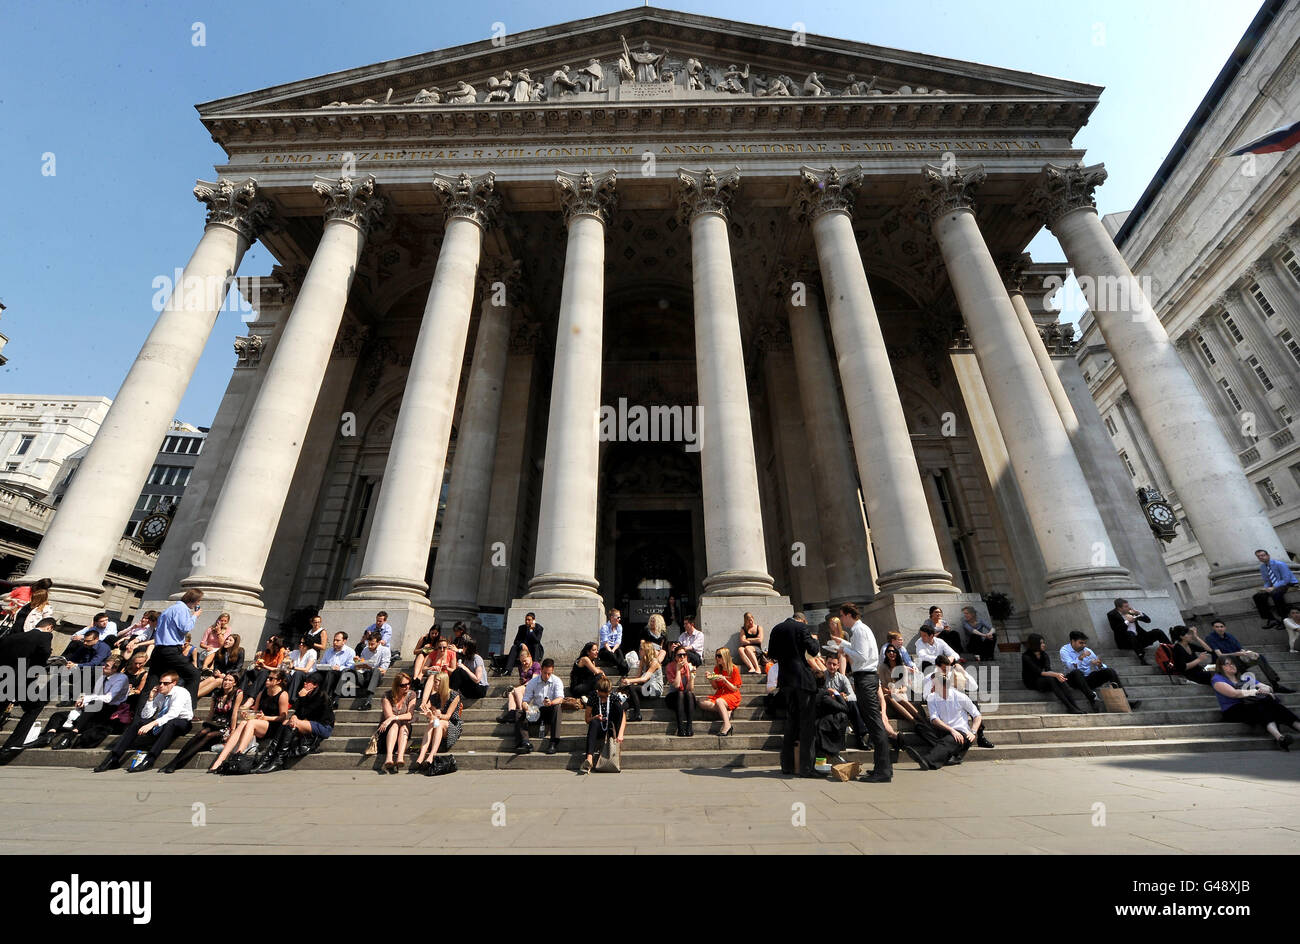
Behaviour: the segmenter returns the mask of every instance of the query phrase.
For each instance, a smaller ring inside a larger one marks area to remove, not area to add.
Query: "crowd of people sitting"
[[[969,606],[955,626],[934,605],[909,646],[900,632],[890,632],[880,646],[853,603],[845,603],[827,618],[823,640],[797,615],[768,631],[748,612],[737,629],[737,646],[708,650],[694,619],[673,609],[675,640],[663,615],[653,614],[642,629],[626,633],[617,608],[572,661],[565,684],[543,647],[544,629],[530,612],[495,669],[513,678],[499,722],[514,727],[516,754],[531,753],[536,735],[549,755],[558,752],[564,713],[582,712],[587,734],[582,767],[587,771],[611,742],[622,745],[628,725],[644,721],[643,699],[661,699],[675,720],[672,737],[693,738],[697,716],[717,720],[716,737],[731,737],[746,674],[765,678],[764,713],[786,721],[782,770],[821,777],[841,763],[848,744],[875,753],[869,782],[887,781],[902,752],[930,770],[960,762],[971,746],[991,747],[979,708],[979,664],[996,659],[998,633]],[[110,746],[96,771],[118,768],[130,754],[132,771],[148,771],[175,740],[189,737],[162,771],[180,770],[204,750],[218,754],[208,770],[215,773],[273,772],[330,738],[340,697],[353,697],[353,710],[368,711],[382,688],[381,717],[367,753],[384,754],[379,772],[448,773],[456,768],[450,751],[460,737],[464,709],[489,693],[489,668],[464,623],[455,623],[448,638],[437,623],[414,642],[411,672],[396,672],[387,613],[380,611],[353,649],[347,631],[326,632],[319,614],[289,638],[273,634],[251,658],[224,612],[199,632],[202,593],[189,591],[164,611],[147,610],[123,630],[100,612],[47,662],[59,672],[95,669],[93,688],[63,702],[40,730],[20,724],[3,749]],[[1203,638],[1195,623],[1154,629],[1150,617],[1119,598],[1106,618],[1118,650],[1131,652],[1142,666],[1152,645],[1162,672],[1212,689],[1226,721],[1263,726],[1283,750],[1298,720],[1275,696],[1290,693],[1264,655],[1244,648],[1219,620]],[[1043,635],[1029,634],[1021,653],[1022,683],[1031,691],[1050,693],[1072,714],[1101,710],[1105,689],[1125,690],[1119,674],[1075,630],[1053,659]],[[47,586],[36,584],[0,610],[9,634],[0,643],[37,660],[53,635]],[[1300,635],[1300,609],[1287,605],[1276,627],[1287,630],[1292,647]],[[1286,594],[1270,591],[1268,605],[1282,611]],[[199,699],[211,698],[204,720],[197,719]],[[1142,702],[1125,697],[1130,711]]]

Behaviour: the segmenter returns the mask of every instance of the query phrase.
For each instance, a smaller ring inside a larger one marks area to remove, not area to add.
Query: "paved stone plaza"
[[[1300,757],[1271,751],[989,762],[924,773],[904,763],[890,785],[843,784],[782,778],[772,769],[635,771],[612,777],[545,771],[467,771],[439,779],[326,770],[220,779],[195,772],[97,775],[85,770],[11,767],[0,772],[0,817],[7,825],[0,847],[5,854],[154,853],[164,844],[175,853],[240,853],[271,848],[291,854],[318,851],[376,853],[417,848],[431,852],[584,852],[596,847],[625,853],[929,853],[940,839],[945,853],[1169,854],[1174,853],[1293,853],[1300,847]],[[794,826],[802,802],[805,826]]]

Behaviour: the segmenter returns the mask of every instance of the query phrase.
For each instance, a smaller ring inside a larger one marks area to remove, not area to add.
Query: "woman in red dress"
[[[720,737],[730,736],[732,729],[731,714],[739,706],[741,699],[741,674],[739,668],[733,664],[731,653],[727,647],[716,650],[714,670],[705,677],[714,685],[714,695],[699,700],[700,707],[707,712],[719,715],[722,720],[723,726],[719,733]]]

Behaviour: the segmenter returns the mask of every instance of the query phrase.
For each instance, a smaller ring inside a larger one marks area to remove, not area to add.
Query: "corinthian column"
[[[977,224],[971,202],[972,192],[986,178],[982,166],[948,172],[929,164],[923,170],[925,208],[973,344],[1047,570],[1048,598],[1075,591],[1131,587],[1129,572],[1118,564],[1109,536],[1041,370]]]
[[[851,222],[854,191],[861,185],[861,169],[842,172],[833,167],[822,170],[802,168],[803,189],[798,213],[810,221],[823,282],[848,418],[878,566],[878,585],[882,593],[958,593],[942,561],[904,414]],[[904,626],[925,609],[917,602],[918,612],[899,615]]]
[[[216,183],[198,181],[193,193],[208,209],[205,231],[128,373],[36,553],[27,573],[33,577],[48,577],[55,583],[51,593],[61,617],[78,623],[100,609],[104,575],[156,454],[153,447],[162,441],[183,397],[245,251],[255,240],[268,214],[268,206],[258,199],[258,187],[252,178],[236,183],[221,177]]]
[[[202,589],[224,605],[245,608],[251,620],[262,607],[260,581],[339,327],[367,230],[384,209],[372,175],[358,180],[346,177],[335,180],[318,177],[312,188],[327,206],[322,236],[273,355],[233,457],[225,483],[208,522],[195,568],[181,586]],[[251,634],[251,626],[241,632]]]
[[[1004,272],[1004,279],[1011,304],[1066,431],[1071,437],[1075,436],[1079,428],[1079,421],[1066,391],[1024,297],[1023,288],[1025,275],[1024,266],[1030,261],[1028,254],[1024,254]]]
[[[509,264],[500,260],[481,274],[479,321],[450,483],[439,548],[432,577],[430,596],[442,622],[468,620],[478,615],[477,603],[498,437],[499,423],[509,350],[511,312],[518,309],[520,296],[519,263]]]
[[[1162,323],[1096,214],[1094,191],[1107,177],[1103,167],[1047,165],[1031,199],[1033,208],[1057,238],[1081,283],[1089,286],[1088,301],[1101,332],[1193,526],[1210,568],[1212,590],[1241,591],[1258,582],[1254,549],[1264,548],[1279,559],[1286,560],[1285,550],[1254,489],[1247,480],[1233,450],[1183,366]]]
[[[439,257],[412,358],[364,556],[361,575],[354,582],[348,600],[414,600],[423,604],[427,588],[423,578],[428,560],[448,450],[470,320],[483,233],[499,200],[494,190],[495,176],[490,173],[476,177],[435,175],[433,185],[445,201],[445,227]]]

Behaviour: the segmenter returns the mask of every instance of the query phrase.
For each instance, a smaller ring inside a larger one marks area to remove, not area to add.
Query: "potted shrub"
[[[1020,648],[1020,641],[1006,641],[1004,622],[1014,613],[1015,607],[1011,600],[1006,594],[999,591],[993,591],[982,595],[982,599],[987,606],[990,618],[1003,637],[998,646],[999,650],[1005,652],[1017,652]]]

